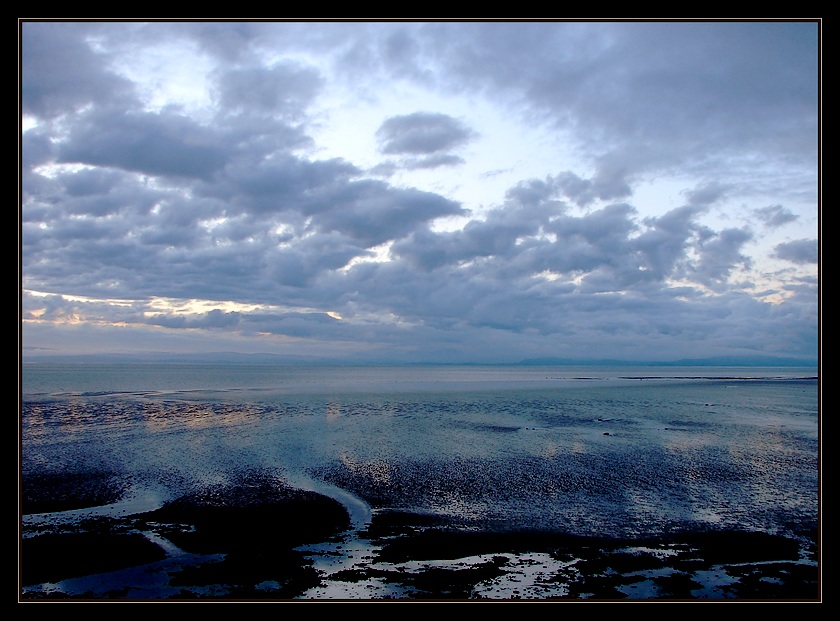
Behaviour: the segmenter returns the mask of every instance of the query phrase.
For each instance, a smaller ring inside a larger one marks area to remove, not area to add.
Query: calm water
[[[101,469],[124,474],[134,487],[135,497],[156,504],[204,484],[221,482],[243,470],[262,467],[283,474],[291,483],[333,495],[349,506],[357,522],[377,508],[397,508],[441,514],[469,526],[546,529],[584,534],[639,535],[707,524],[780,532],[817,523],[819,470],[818,386],[815,368],[636,367],[338,367],[156,364],[118,365],[31,364],[22,368],[21,465],[23,472]]]

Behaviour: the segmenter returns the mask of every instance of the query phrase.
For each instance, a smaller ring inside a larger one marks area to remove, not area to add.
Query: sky
[[[819,346],[821,22],[815,21],[193,21],[19,21],[20,194],[20,309],[22,355],[190,353],[240,352],[353,362],[514,362],[531,358],[661,360],[726,356],[777,356],[816,361]]]

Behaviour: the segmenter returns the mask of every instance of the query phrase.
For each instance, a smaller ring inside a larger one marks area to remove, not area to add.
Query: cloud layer
[[[522,23],[22,22],[21,31],[22,292],[25,351],[237,350],[324,356],[353,360],[510,361],[531,357],[652,359],[757,354],[814,358],[817,350],[817,180],[818,26],[814,23]],[[508,183],[492,202],[485,201],[491,177]],[[337,113],[351,109],[358,123],[332,122]]]

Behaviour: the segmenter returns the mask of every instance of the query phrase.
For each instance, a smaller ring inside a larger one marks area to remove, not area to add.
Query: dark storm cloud
[[[784,260],[799,264],[816,264],[818,261],[818,244],[816,240],[806,239],[801,239],[793,241],[779,244],[774,248],[774,256]]]
[[[412,114],[387,118],[377,131],[381,151],[386,154],[407,155],[426,155],[439,154],[463,146],[472,138],[473,132],[463,123],[454,118],[444,114],[427,112],[417,112]]]

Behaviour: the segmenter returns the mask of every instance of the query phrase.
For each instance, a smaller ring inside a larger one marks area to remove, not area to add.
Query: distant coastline
[[[691,359],[663,360],[582,359],[564,358],[531,358],[505,362],[480,362],[400,361],[369,359],[353,360],[261,353],[252,354],[232,352],[191,353],[150,352],[146,353],[109,353],[66,355],[58,354],[22,354],[21,363],[110,363],[119,362],[146,363],[239,364],[284,364],[367,366],[376,365],[409,366],[608,366],[673,367],[816,367],[820,364],[814,359],[790,357],[756,356],[723,356]]]

